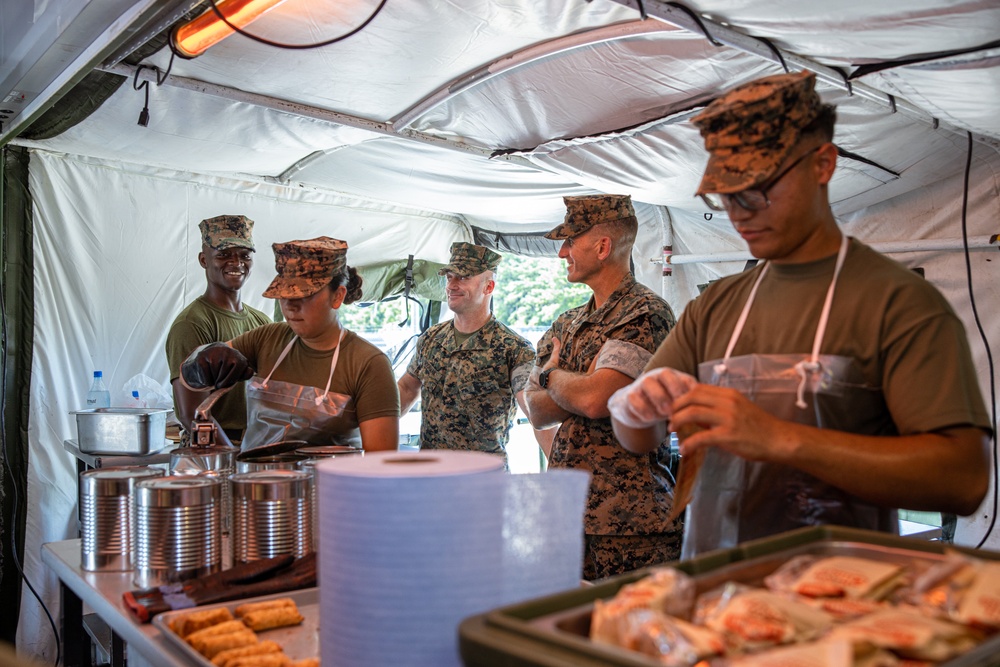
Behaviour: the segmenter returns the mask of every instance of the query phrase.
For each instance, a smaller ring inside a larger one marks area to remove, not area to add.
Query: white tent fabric
[[[967,221],[970,238],[994,235],[1000,215],[1000,5],[992,0],[898,0],[803,3],[797,0],[702,0],[686,4],[722,46],[713,45],[685,12],[658,0],[643,2],[652,18],[640,20],[635,0],[418,0],[392,2],[359,34],[322,50],[281,50],[234,35],[193,61],[175,60],[163,85],[149,84],[149,127],[135,124],[145,96],[132,85],[156,77],[155,72],[110,60],[99,69],[128,76],[127,82],[89,117],[58,136],[41,141],[14,140],[31,149],[30,186],[34,203],[36,318],[31,392],[29,504],[25,566],[50,609],[56,610],[56,585],[38,560],[40,543],[69,537],[75,529],[74,462],[61,443],[76,432],[69,412],[81,405],[91,370],[102,369],[114,390],[137,372],[164,379],[163,342],[172,315],[204,289],[194,223],[207,216],[239,211],[256,220],[258,244],[328,234],[349,240],[353,265],[406,257],[443,261],[453,240],[470,240],[470,226],[503,232],[536,232],[552,228],[563,216],[562,196],[601,191],[633,194],[642,223],[634,258],[641,281],[660,289],[679,313],[701,284],[743,269],[744,261],[680,263],[681,257],[745,251],[724,216],[710,214],[693,194],[706,157],[690,117],[724,88],[783,69],[766,38],[791,68],[813,68],[823,100],[838,105],[837,145],[862,159],[842,158],[830,192],[845,231],[868,243],[944,241],[960,247],[965,165],[973,135]],[[251,28],[251,32],[289,43],[316,41],[348,31],[372,13],[379,0],[288,0]],[[910,267],[922,267],[964,318],[986,396],[991,393],[989,360],[978,331],[961,251],[912,251],[895,257]],[[1000,341],[995,249],[970,252],[975,299],[987,341]],[[19,648],[48,661],[55,653],[41,609],[25,591],[19,629]],[[246,292],[248,302],[269,312],[273,305],[258,297],[271,274],[271,253],[261,250]],[[959,524],[958,542],[978,544],[993,517],[992,491],[980,512]],[[36,3],[36,17],[17,17],[45,25],[72,0]],[[848,86],[846,77],[860,65],[920,59],[860,76]],[[164,49],[142,62],[165,73],[172,60]],[[662,246],[670,246],[678,263],[661,279]],[[1000,530],[995,530],[986,545],[1000,548]],[[125,19],[108,31],[129,31]]]

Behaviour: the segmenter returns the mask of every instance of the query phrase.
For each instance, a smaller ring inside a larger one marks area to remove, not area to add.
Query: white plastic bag
[[[124,383],[121,390],[121,396],[113,404],[122,405],[127,405],[132,396],[132,391],[138,391],[139,399],[145,402],[146,406],[150,408],[173,409],[173,397],[171,388],[164,386],[152,378],[144,374],[137,374]]]

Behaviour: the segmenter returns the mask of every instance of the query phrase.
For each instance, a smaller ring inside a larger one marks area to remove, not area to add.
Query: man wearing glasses
[[[834,524],[898,532],[896,507],[971,515],[978,507],[989,485],[987,439],[992,426],[981,395],[964,327],[942,295],[920,276],[842,233],[829,206],[828,187],[836,166],[837,148],[832,142],[836,111],[814,92],[815,75],[803,72],[761,78],[724,94],[695,118],[710,156],[698,193],[713,209],[724,210],[754,256],[764,261],[749,271],[717,281],[686,308],[680,320],[635,382],[619,391],[609,402],[615,433],[625,449],[639,453],[652,451],[672,429],[682,436],[682,457],[704,456],[687,514],[682,557],[809,525]]]

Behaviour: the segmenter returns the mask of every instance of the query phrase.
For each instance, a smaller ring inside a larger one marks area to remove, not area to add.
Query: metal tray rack
[[[503,665],[522,665],[530,667],[595,667],[599,666],[654,667],[663,665],[653,658],[633,651],[593,642],[589,639],[590,619],[594,600],[612,598],[622,586],[648,576],[650,567],[602,581],[595,585],[504,607],[466,619],[460,626],[460,651],[466,667],[491,667]],[[802,529],[755,541],[730,549],[716,551],[673,565],[694,577],[699,594],[731,580],[759,586],[765,577],[791,558],[802,554],[855,556],[898,563],[930,564],[943,558],[945,545],[863,530],[827,526]],[[1000,667],[1000,636],[995,636],[963,655],[939,665],[943,667]],[[1000,554],[955,548],[978,558],[1000,560]]]
[[[285,654],[294,661],[319,656],[320,647],[319,594],[318,588],[310,588],[279,594],[236,600],[217,604],[200,606],[193,609],[179,610],[161,613],[153,618],[152,622],[161,632],[165,638],[179,648],[196,664],[202,667],[215,667],[212,662],[196,651],[170,628],[172,619],[192,612],[225,607],[234,613],[237,606],[250,602],[257,602],[288,597],[294,600],[304,620],[302,624],[257,632],[261,640],[273,640],[281,646]]]

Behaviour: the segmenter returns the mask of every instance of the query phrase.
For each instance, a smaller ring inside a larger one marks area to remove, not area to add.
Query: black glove
[[[196,349],[181,366],[181,375],[185,383],[194,390],[208,388],[221,389],[252,378],[255,371],[244,356],[237,350],[222,342],[216,342]]]

